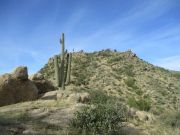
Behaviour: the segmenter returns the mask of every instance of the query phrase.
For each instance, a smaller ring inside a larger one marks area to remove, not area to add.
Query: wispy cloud
[[[155,61],[153,63],[158,66],[166,68],[172,70],[180,71],[180,55],[178,56],[173,56],[165,58],[162,58]]]
[[[180,27],[179,22],[176,21],[176,18],[168,18],[166,15],[171,11],[178,0],[149,0],[144,1],[140,0],[129,6],[123,11],[114,15],[112,9],[100,11],[98,7],[93,7],[85,2],[83,4],[76,1],[77,5],[68,6],[71,10],[66,10],[67,7],[61,7],[58,5],[63,5],[63,2],[54,3],[55,6],[53,6],[48,10],[49,4],[46,0],[46,4],[42,6],[40,1],[29,6],[27,13],[25,18],[17,15],[20,18],[12,17],[11,23],[7,25],[8,31],[4,27],[5,35],[3,31],[0,34],[0,47],[1,45],[0,54],[0,73],[10,70],[14,66],[21,64],[26,64],[31,67],[30,72],[35,72],[46,62],[49,57],[56,53],[59,53],[59,37],[61,32],[65,32],[66,39],[66,48],[71,51],[72,49],[79,50],[83,49],[87,51],[99,50],[106,48],[114,48],[122,51],[130,48],[144,59],[156,64],[173,69],[173,65],[177,69],[179,60],[178,61],[180,50],[178,46],[180,42]],[[106,11],[110,14],[104,17],[106,21],[96,16],[96,12],[106,15]],[[172,65],[168,67],[167,61],[171,61]],[[108,19],[109,15],[115,16],[113,19]],[[27,20],[20,23],[19,20]],[[14,20],[15,20],[18,27],[14,24]],[[33,14],[31,12],[36,9]],[[38,12],[39,7],[41,12]],[[21,8],[18,13],[22,11]],[[118,2],[116,3],[120,4],[122,3]],[[121,4],[120,6],[117,8],[121,8]],[[34,20],[32,19],[38,17]],[[15,33],[11,32],[15,31]]]
[[[31,74],[38,71],[40,66],[41,68],[46,60],[47,61],[46,55],[43,54],[38,51],[32,50],[26,48],[18,47],[13,47],[7,48],[9,47],[4,47],[2,46],[0,51],[1,55],[0,60],[1,61],[0,66],[0,74],[7,72],[11,72],[15,67],[22,65],[27,66],[30,74]]]
[[[165,28],[161,30],[156,34],[156,32],[148,32],[146,33],[147,35],[136,33],[141,29],[141,25],[143,25],[143,23],[147,23],[149,21],[154,21],[159,17],[161,16],[170,9],[172,5],[170,0],[158,0],[156,1],[146,1],[140,4],[141,5],[136,5],[131,9],[130,9],[120,16],[113,21],[111,21],[104,26],[104,25],[92,33],[92,34],[85,37],[81,37],[77,42],[77,40],[73,41],[73,44],[75,44],[79,47],[76,48],[80,48],[88,50],[89,48],[94,49],[100,49],[106,47],[123,48],[121,49],[130,48],[134,48],[137,50],[135,47],[140,47],[140,41],[141,43],[147,39],[155,40],[152,38],[161,38],[167,36],[170,31],[164,32],[163,31],[167,28]],[[99,48],[96,48],[98,44]],[[165,36],[162,36],[162,32],[163,34]],[[173,28],[176,29],[177,27]]]
[[[63,26],[64,31],[68,34],[72,33],[74,29],[81,21],[85,15],[86,11],[86,7],[81,7],[81,8],[74,10],[74,12],[69,16],[68,21],[67,19],[65,23],[64,24],[64,28]]]

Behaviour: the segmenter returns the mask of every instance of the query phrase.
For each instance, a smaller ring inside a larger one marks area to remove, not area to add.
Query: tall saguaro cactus
[[[59,67],[58,56],[56,54],[54,57],[54,62],[55,74],[56,84],[58,88],[60,85],[60,80],[59,71]]]
[[[62,38],[61,36],[60,42],[62,46],[61,51],[61,86],[64,91],[65,87],[65,81],[64,78],[65,80],[64,75],[64,56],[65,52],[64,54],[65,47],[64,38],[64,33],[62,33]]]
[[[65,44],[64,33],[62,33],[62,37],[60,38],[61,50],[61,56],[59,60],[57,55],[54,56],[54,65],[55,73],[56,83],[57,87],[61,87],[64,91],[65,87],[65,84],[68,85],[70,81],[71,67],[71,65],[72,53],[68,53],[67,49],[65,52]]]

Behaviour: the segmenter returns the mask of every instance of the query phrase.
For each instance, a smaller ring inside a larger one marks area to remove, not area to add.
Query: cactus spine
[[[60,82],[59,69],[58,56],[56,55],[54,56],[54,60],[55,74],[56,84],[58,88],[60,86]]]
[[[64,54],[65,47],[64,40],[64,33],[62,33],[62,38],[61,36],[60,42],[62,46],[61,51],[61,86],[64,91],[65,89],[65,81],[64,78],[65,80],[64,75],[64,56],[65,52]]]

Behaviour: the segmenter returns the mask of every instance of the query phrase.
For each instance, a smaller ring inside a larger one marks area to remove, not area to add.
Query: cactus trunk
[[[54,62],[55,74],[56,86],[59,87],[60,85],[60,81],[59,70],[58,57],[56,54],[54,57]]]
[[[69,53],[67,53],[66,56],[66,60],[65,73],[65,77],[64,81],[65,79],[65,84],[68,84],[66,83],[67,81],[67,77],[69,64]]]
[[[65,55],[64,51],[65,49],[64,45],[65,47],[64,42],[64,33],[62,33],[61,44],[62,45],[61,52],[61,86],[64,91],[65,87],[65,83],[64,85],[65,80],[63,79],[65,79],[64,76],[64,53]]]
[[[66,84],[69,84],[71,80],[70,81],[71,77],[70,79],[71,73],[71,65],[72,57],[72,53],[69,53],[68,67],[67,72],[67,77]]]

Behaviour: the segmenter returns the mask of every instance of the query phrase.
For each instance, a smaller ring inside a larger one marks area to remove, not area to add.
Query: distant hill
[[[134,104],[134,106],[130,101],[134,99],[137,100],[141,99],[149,102],[149,108],[144,109],[156,114],[160,114],[166,110],[177,110],[180,105],[180,72],[170,71],[153,65],[139,58],[134,53],[130,51],[124,52],[119,52],[108,50],[104,50],[97,52],[90,53],[80,52],[73,52],[72,69],[72,85],[79,86],[91,89],[96,89],[101,90],[110,95],[118,97],[121,101],[126,103],[139,109],[139,107]],[[52,57],[49,61],[40,71],[48,80],[54,81],[54,69]]]

